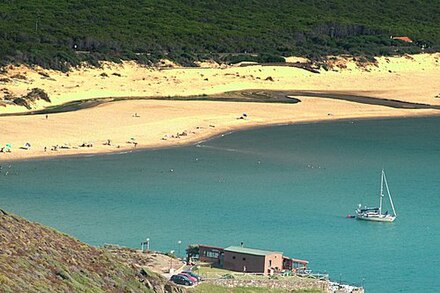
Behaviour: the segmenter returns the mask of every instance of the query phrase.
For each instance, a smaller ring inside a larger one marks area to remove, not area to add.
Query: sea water
[[[329,273],[332,280],[364,285],[368,292],[437,292],[440,284],[440,117],[403,119],[351,121],[284,126],[256,129],[230,134],[192,146],[121,154],[15,162],[1,162],[0,185],[0,207],[30,219],[58,229],[92,245],[110,243],[137,248],[149,237],[152,250],[172,251],[183,256],[185,245],[196,243],[220,246],[238,245],[241,241],[247,247],[281,251],[287,256],[309,260],[311,270]],[[353,214],[358,204],[379,205],[380,171],[385,168],[398,216],[394,223],[365,222],[346,218],[347,214]]]

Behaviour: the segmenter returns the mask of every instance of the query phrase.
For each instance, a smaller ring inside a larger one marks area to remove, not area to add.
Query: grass
[[[322,290],[311,290],[307,289],[301,290],[303,289],[293,291],[289,291],[281,289],[276,289],[257,287],[244,287],[228,288],[220,286],[207,283],[204,283],[199,285],[193,289],[195,293],[209,292],[210,293],[258,293],[262,292],[275,293],[292,292],[297,293],[322,293]]]
[[[269,276],[250,274],[246,274],[213,267],[206,265],[201,265],[194,271],[208,281],[196,287],[196,292],[269,292],[288,292],[283,289],[273,289],[265,287],[262,287],[265,282],[270,280]],[[322,284],[320,281],[296,276],[277,276],[272,279],[288,287],[321,288]],[[215,284],[210,283],[209,279],[221,279],[223,278],[228,279],[230,278],[237,282],[238,287],[230,288],[225,287]],[[245,286],[247,287],[240,287],[240,281],[246,282],[253,281],[261,281],[261,287]],[[292,292],[323,292],[319,289],[304,289],[297,291]]]
[[[286,291],[279,289],[260,288],[256,287],[244,287],[228,288],[216,285],[213,285],[208,283],[204,283],[199,285],[195,288],[194,292],[199,292],[220,293],[257,293],[261,292],[278,293],[286,292]]]
[[[231,271],[219,268],[208,266],[210,265],[200,265],[195,271],[199,274],[201,275],[216,274],[214,275],[230,274],[231,272]]]

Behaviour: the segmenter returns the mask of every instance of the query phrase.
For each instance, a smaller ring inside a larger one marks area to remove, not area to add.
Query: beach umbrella
[[[7,149],[8,148],[12,148],[12,145],[10,144],[6,144]]]

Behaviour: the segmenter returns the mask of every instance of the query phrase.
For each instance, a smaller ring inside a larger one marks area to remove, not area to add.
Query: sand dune
[[[163,147],[195,142],[228,131],[264,125],[349,118],[392,117],[439,114],[439,110],[407,110],[313,97],[298,97],[303,101],[297,104],[274,104],[239,102],[147,100],[131,100],[107,103],[93,108],[72,112],[46,115],[16,116],[0,117],[0,146],[12,144],[12,153],[0,153],[0,160],[24,159],[34,157],[124,151],[148,147]],[[100,97],[149,96],[162,96],[214,94],[234,90],[252,89],[340,91],[411,102],[440,105],[440,98],[435,98],[440,92],[440,54],[424,55],[389,58],[379,58],[377,66],[357,67],[355,62],[339,59],[334,60],[334,68],[327,71],[321,69],[320,74],[293,67],[259,66],[216,68],[194,68],[155,69],[142,67],[129,62],[118,65],[106,63],[102,69],[83,68],[67,73],[43,70],[49,77],[39,74],[41,69],[30,69],[23,66],[11,69],[0,77],[10,77],[17,74],[24,75],[26,79],[14,79],[7,83],[1,83],[0,87],[14,94],[23,94],[33,87],[43,88],[49,95],[54,105],[74,100]],[[23,106],[0,107],[0,113],[11,113],[23,111]],[[50,104],[40,101],[34,108],[41,108]],[[18,149],[27,142],[32,145],[28,150]],[[244,112],[249,116],[245,119],[238,119]],[[94,147],[78,147],[84,143]],[[112,145],[104,145],[109,138]],[[57,150],[50,150],[58,144]],[[133,117],[136,112],[138,117]]]

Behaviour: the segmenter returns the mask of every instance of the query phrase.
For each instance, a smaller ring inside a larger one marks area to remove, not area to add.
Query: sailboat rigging
[[[365,206],[362,208],[361,203],[356,211],[356,219],[362,220],[382,222],[393,222],[397,216],[394,205],[391,195],[386,177],[384,170],[382,170],[381,177],[381,185],[379,199],[379,207],[369,207]],[[387,210],[384,214],[383,211],[383,206],[384,190],[387,193],[393,213],[394,214],[389,214]]]

